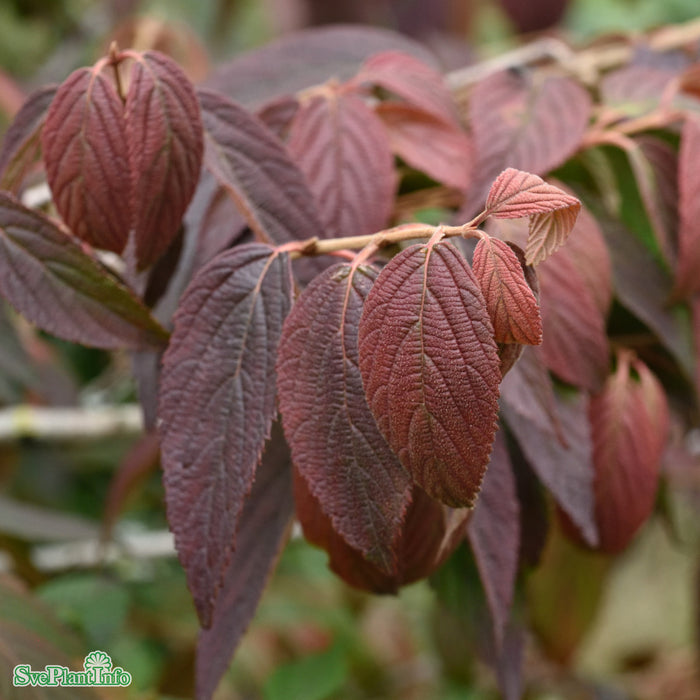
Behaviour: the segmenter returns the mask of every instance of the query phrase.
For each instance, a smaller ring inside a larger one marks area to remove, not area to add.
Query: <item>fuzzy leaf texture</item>
[[[6,132],[0,150],[0,189],[17,192],[25,175],[33,163],[38,157],[40,150],[40,136],[48,110],[57,90],[57,85],[50,85],[38,89],[30,95],[14,118]]]
[[[481,288],[494,329],[496,341],[502,343],[518,343],[536,345],[542,343],[542,325],[538,302],[526,279],[521,264],[513,250],[505,243],[488,235],[479,240],[474,252],[472,268]]]
[[[157,52],[148,51],[141,54],[129,52],[129,56],[135,59],[131,72],[124,113],[132,185],[130,203],[138,266],[142,269],[154,263],[166,250],[178,232],[184,213],[193,195],[199,179],[203,148],[202,124],[198,102],[192,85],[180,67],[171,59]]]
[[[244,505],[236,535],[236,549],[226,570],[221,592],[213,612],[212,627],[200,632],[196,658],[196,683],[198,700],[208,700],[213,694],[219,682],[229,666],[234,651],[254,615],[267,582],[285,543],[294,509],[292,490],[292,474],[289,452],[278,424],[272,427],[271,439],[267,443],[251,492]]]
[[[212,91],[200,89],[198,94],[202,110],[205,139],[205,166],[232,198],[259,241],[279,244],[317,234],[322,229],[314,199],[299,169],[289,156],[281,142],[255,117],[227,98]]]
[[[318,205],[323,226],[313,234],[326,238],[369,234],[385,228],[391,214],[396,185],[393,157],[380,119],[359,97],[350,93],[341,93],[328,85],[323,96],[312,97],[299,109],[291,126],[287,147],[292,157],[299,166],[308,182]]]
[[[176,314],[172,339],[163,359],[159,407],[163,467],[168,519],[175,536],[175,544],[203,627],[209,627],[217,595],[234,546],[234,535],[276,408],[275,360],[283,322],[291,306],[292,280],[288,256],[261,244],[240,245],[217,256],[196,275],[185,293]]]
[[[450,91],[440,73],[411,55],[397,51],[385,51],[369,58],[363,65],[353,82],[358,84],[369,83],[379,86],[403,98],[411,105],[447,124],[457,125],[459,122],[456,108]]]
[[[469,119],[476,151],[475,179],[469,192],[468,206],[476,211],[480,208],[494,179],[507,166],[541,175],[560,165],[577,150],[588,124],[592,103],[588,92],[573,79],[555,76],[537,83],[528,72],[503,71],[490,76],[479,82],[472,91],[469,104]]]
[[[599,547],[607,553],[616,553],[624,549],[652,512],[656,495],[662,457],[669,431],[669,412],[664,391],[660,383],[642,362],[623,354],[618,356],[618,368],[608,380],[602,392],[592,397],[589,408],[593,445],[595,512],[600,538]],[[639,376],[639,383],[633,379],[631,369]]]
[[[390,144],[393,152],[412,167],[425,173],[435,180],[464,192],[468,187],[471,179],[474,159],[472,143],[464,131],[455,123],[446,122],[433,115],[415,107],[397,102],[382,102],[376,108],[376,113],[381,119],[388,132]]]
[[[41,138],[46,174],[56,208],[67,225],[76,236],[96,247],[121,253],[127,242],[131,221],[129,202],[131,195],[131,177],[126,148],[127,137],[122,102],[111,80],[101,73],[99,66],[92,68],[82,68],[72,73],[58,89],[47,115]]]
[[[418,487],[413,487],[403,527],[396,545],[396,570],[389,575],[368,561],[358,550],[353,548],[339,535],[311,492],[308,483],[296,469],[294,475],[294,494],[297,516],[306,539],[311,543],[324,549],[329,554],[329,567],[348,584],[358,589],[378,593],[396,593],[400,587],[429,576],[441,565],[464,538],[466,523],[471,512],[467,509],[453,509],[443,505],[431,498]]]
[[[525,252],[527,264],[534,265],[544,260],[563,244],[574,226],[581,204],[575,197],[544,181],[539,176],[512,168],[508,168],[500,174],[491,187],[486,202],[486,212],[495,218],[515,218],[530,217],[530,229]]]
[[[80,244],[41,214],[25,207],[9,195],[0,193],[0,294],[31,322],[46,331],[66,340],[105,349],[128,348],[159,348],[167,342],[168,335],[137,297],[108,270],[84,251]]]
[[[291,449],[294,463],[336,530],[347,542],[385,573],[390,574],[396,569],[395,544],[399,535],[410,496],[410,478],[380,433],[367,403],[358,364],[358,326],[364,302],[378,272],[369,266],[354,268],[345,262],[328,269],[310,283],[295,304],[284,325],[277,366],[279,400],[285,433]]]
[[[450,243],[413,245],[395,256],[381,272],[367,298],[359,329],[360,368],[368,401],[381,432],[417,484],[435,498],[451,506],[470,506],[477,495],[488,461],[495,433],[500,376],[498,352],[485,302],[474,275],[461,254]]]

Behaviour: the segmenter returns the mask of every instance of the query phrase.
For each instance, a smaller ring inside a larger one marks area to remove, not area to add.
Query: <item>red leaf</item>
[[[294,494],[298,518],[306,538],[311,543],[324,549],[329,555],[329,567],[350,586],[376,593],[396,593],[400,587],[426,577],[435,571],[449,556],[465,537],[465,526],[471,511],[465,509],[452,509],[437,502],[420,489],[414,486],[401,535],[396,543],[397,571],[390,576],[365,559],[359,551],[351,547],[333,528],[332,524],[311,492],[305,479],[295,469],[294,476]]]
[[[194,193],[199,178],[202,159],[203,144],[201,116],[194,89],[185,74],[173,60],[157,52],[148,51],[141,54],[129,52],[129,56],[134,59],[124,113],[132,187],[130,203],[138,266],[142,269],[154,263],[165,251],[176,234],[185,211]]]
[[[38,89],[29,96],[13,120],[4,136],[0,153],[0,189],[17,192],[29,168],[39,156],[40,148],[40,136],[49,107],[57,91],[57,86],[51,85]]]
[[[11,197],[0,193],[0,293],[26,318],[43,330],[69,341],[102,348],[159,348],[167,342],[168,334],[155,320],[141,301],[108,270],[87,254],[75,240],[40,214],[25,207]]]
[[[451,124],[412,106],[394,102],[383,102],[378,105],[375,110],[387,129],[392,150],[409,165],[425,173],[435,180],[465,192],[470,182],[473,165],[473,148],[471,142],[463,130],[457,125]]]
[[[594,391],[600,389],[607,373],[609,364],[609,350],[604,318],[588,285],[569,258],[560,256],[541,265],[538,270],[541,293],[540,305],[543,325],[543,341],[540,350],[545,365],[563,380],[576,386]]]
[[[700,230],[700,175],[697,169],[697,165],[700,158],[700,118],[689,115],[685,119],[681,133],[678,182],[679,188],[679,203],[680,223],[678,237],[678,258],[675,282],[675,292],[677,296],[687,297],[700,290]]]
[[[507,423],[533,470],[553,495],[556,501],[581,531],[583,537],[591,546],[598,542],[594,507],[592,445],[589,422],[587,418],[588,402],[585,395],[578,393],[567,398],[557,397],[556,410],[566,441],[566,445],[553,438],[551,429],[545,428],[510,405],[507,395],[502,396],[502,411]]]
[[[573,227],[581,205],[577,199],[551,184],[545,182],[539,177],[530,173],[508,168],[500,174],[491,187],[486,202],[486,212],[495,218],[514,218],[531,217],[529,234],[525,252],[527,263],[531,265],[540,263],[564,243]]]
[[[505,167],[511,167],[541,175],[545,174],[565,161],[577,150],[587,126],[591,109],[591,100],[586,90],[572,79],[554,76],[536,84],[526,72],[505,71],[487,77],[476,85],[471,94],[469,105],[469,118],[476,151],[475,172],[478,176],[470,190],[468,201],[471,209],[478,211],[489,189],[491,183]]]
[[[210,699],[229,664],[233,653],[254,614],[262,594],[284,544],[293,512],[291,469],[288,449],[278,426],[273,425],[271,438],[265,448],[261,463],[257,470],[254,484],[241,513],[236,538],[236,547],[224,575],[222,589],[213,611],[211,628],[201,631],[197,645],[196,668],[197,699],[204,700]]]
[[[279,400],[285,430],[295,464],[337,532],[369,561],[388,574],[396,570],[395,546],[410,497],[410,478],[380,433],[367,404],[358,365],[357,331],[364,302],[377,274],[372,267],[354,268],[345,262],[325,270],[302,293],[284,324],[277,367]]]
[[[441,73],[411,55],[397,51],[385,51],[368,58],[352,82],[356,84],[370,83],[381,87],[401,97],[424,113],[432,115],[446,124],[457,126],[459,121],[453,98]]]
[[[130,207],[131,179],[127,154],[127,141],[122,102],[111,81],[101,73],[98,65],[94,69],[83,68],[76,71],[60,86],[49,108],[41,139],[48,181],[56,207],[63,219],[74,234],[94,246],[120,253],[126,244],[131,223]]]
[[[656,494],[661,458],[669,432],[669,414],[663,387],[642,362],[622,353],[618,358],[618,369],[608,380],[602,392],[591,399],[589,409],[593,442],[594,480],[596,520],[600,537],[600,549],[609,553],[616,553],[624,549],[652,512]],[[639,384],[632,379],[631,368],[639,375]]]
[[[325,238],[368,234],[385,228],[392,211],[396,182],[393,159],[381,121],[360,98],[350,93],[340,93],[329,86],[323,96],[312,97],[300,107],[292,124],[287,148],[289,152],[306,177],[318,205],[323,226],[313,232]]]
[[[496,437],[488,469],[484,478],[482,489],[469,522],[467,534],[476,562],[494,623],[494,636],[498,647],[502,644],[513,598],[520,546],[520,513],[516,484],[504,438],[499,432]]]
[[[162,454],[168,518],[175,535],[175,542],[202,625],[207,628],[212,622],[212,611],[230,557],[236,529],[275,411],[275,360],[283,322],[291,306],[292,282],[288,257],[260,244],[247,244],[222,253],[198,272],[186,291],[175,316],[173,337],[163,359],[159,411],[162,442]]]
[[[354,76],[365,59],[379,52],[394,49],[416,56],[425,64],[432,65],[435,59],[424,46],[399,33],[374,27],[347,26],[316,27],[295,33],[243,54],[219,66],[206,84],[249,107],[259,108],[268,101],[283,95],[289,95],[308,87],[321,84],[334,77],[342,82]]]
[[[520,262],[511,248],[505,243],[495,238],[487,236],[479,240],[474,253],[472,267],[476,278],[481,288],[494,329],[495,339],[501,343],[518,343],[536,345],[542,343],[542,326],[537,299],[527,282]]]
[[[431,240],[427,245],[413,245],[394,257],[381,272],[367,298],[359,329],[360,367],[369,405],[383,435],[417,484],[435,498],[449,505],[464,506],[473,504],[487,465],[496,429],[498,386],[500,381],[499,360],[492,327],[481,291],[471,270],[459,252],[449,243],[434,244]]]
[[[206,146],[205,153],[205,165],[229,194],[259,240],[278,244],[315,235],[322,230],[313,196],[309,190],[299,169],[289,157],[282,144],[260,121],[237,104],[218,94],[207,90],[200,90],[198,94],[201,104]]]

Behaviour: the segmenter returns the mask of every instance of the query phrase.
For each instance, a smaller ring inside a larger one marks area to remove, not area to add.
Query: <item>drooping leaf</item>
[[[538,423],[511,407],[506,396],[502,397],[501,408],[507,424],[513,433],[522,451],[533,470],[580,531],[587,542],[594,546],[597,542],[593,481],[594,475],[591,432],[588,420],[588,399],[583,393],[565,397],[560,395],[556,396],[556,410],[566,441],[566,445],[553,438],[551,430],[543,429]]]
[[[323,83],[333,77],[341,81],[350,79],[368,57],[380,52],[394,49],[414,56],[426,65],[435,65],[435,60],[424,46],[396,32],[373,27],[341,26],[311,28],[282,38],[265,46],[243,54],[219,66],[206,85],[249,107],[258,108],[274,98],[295,93],[305,88]]]
[[[460,253],[449,243],[413,245],[395,256],[381,272],[367,298],[359,329],[360,368],[369,405],[383,435],[417,484],[435,498],[453,506],[471,506],[478,491],[489,457],[496,428],[497,401],[500,378],[498,354],[486,305],[473,273]]]
[[[210,627],[214,605],[232,550],[236,529],[275,410],[275,361],[282,324],[291,306],[292,282],[288,256],[261,244],[246,244],[220,254],[198,272],[186,291],[175,316],[174,332],[163,362],[159,408],[163,468],[168,518],[202,625]]]
[[[576,386],[591,390],[597,390],[602,386],[609,364],[609,350],[604,318],[588,285],[575,266],[566,256],[546,261],[538,269],[541,293],[540,302],[543,330],[543,342],[539,350],[546,366],[563,380]]]
[[[364,302],[378,272],[367,265],[355,268],[346,263],[340,263],[322,272],[302,293],[284,324],[277,367],[279,399],[285,433],[291,448],[294,463],[335,529],[346,541],[380,569],[391,575],[396,566],[395,546],[410,497],[410,478],[380,433],[367,403],[358,364],[358,326]]]
[[[494,636],[499,647],[503,640],[513,598],[520,546],[520,512],[515,481],[504,437],[499,433],[496,437],[488,469],[484,478],[482,489],[469,522],[467,530],[468,539],[475,558],[494,624]]]
[[[696,354],[691,337],[691,329],[684,309],[668,305],[673,283],[669,274],[661,266],[655,257],[636,236],[618,223],[602,219],[603,229],[612,260],[615,293],[620,302],[647,325],[671,353],[691,381],[695,371]]]
[[[576,151],[587,126],[591,110],[591,98],[583,87],[570,78],[551,77],[538,82],[527,72],[504,71],[490,76],[479,82],[472,91],[469,104],[469,123],[472,129],[476,153],[475,179],[469,193],[466,205],[470,212],[479,211],[493,181],[506,166],[543,175],[561,164]]]
[[[193,86],[182,70],[171,58],[154,51],[147,51],[141,54],[129,51],[129,56],[134,59],[124,111],[132,185],[130,205],[138,266],[142,269],[154,263],[165,251],[177,233],[184,213],[194,193],[199,178],[203,148],[202,125],[199,107]]]
[[[527,263],[531,265],[540,263],[565,242],[574,225],[581,206],[579,200],[531,173],[508,168],[499,175],[489,191],[486,203],[486,210],[489,215],[498,218],[515,218],[530,217],[530,229],[525,252]]]
[[[224,574],[221,592],[213,611],[211,628],[201,631],[197,646],[196,669],[197,700],[208,700],[213,694],[219,682],[229,665],[234,651],[252,619],[262,594],[284,544],[293,513],[292,474],[289,452],[279,427],[273,424],[271,438],[267,444],[250,493],[241,512],[236,537],[236,547]]]
[[[390,217],[396,185],[396,177],[392,155],[380,118],[357,96],[328,86],[323,95],[312,97],[301,105],[291,126],[287,149],[304,174],[315,197],[323,226],[313,233],[325,238],[367,234],[384,229]]]
[[[38,157],[40,149],[40,136],[48,109],[57,91],[57,85],[48,85],[37,90],[30,95],[14,118],[4,136],[0,150],[0,189],[16,193],[29,168]]]
[[[396,545],[396,571],[390,575],[368,561],[358,550],[353,548],[334,529],[330,520],[312,494],[306,481],[296,469],[294,475],[294,493],[297,515],[306,539],[313,544],[322,548],[329,554],[329,567],[350,586],[376,593],[395,593],[402,586],[427,577],[441,565],[464,538],[466,525],[470,513],[469,509],[452,509],[437,502],[419,488],[414,486],[401,533]]]
[[[416,107],[396,102],[381,102],[375,110],[388,131],[391,149],[409,165],[425,173],[437,181],[464,192],[470,184],[473,166],[473,146],[466,134],[459,126],[448,123]]]
[[[200,89],[199,93],[205,137],[205,165],[230,195],[259,240],[277,243],[282,243],[319,234],[322,229],[314,199],[299,169],[289,157],[282,144],[258,119],[228,99],[214,92]]]
[[[675,283],[675,295],[684,297],[700,291],[700,284],[698,272],[700,268],[700,176],[697,170],[697,163],[700,156],[700,119],[690,115],[685,118],[681,133],[678,173],[680,222],[678,240],[678,256]]]
[[[363,65],[352,82],[358,84],[368,83],[379,86],[392,93],[399,96],[423,112],[431,115],[447,124],[455,125],[459,123],[454,101],[442,75],[430,66],[410,55],[399,51],[384,51],[370,57]]]
[[[608,380],[602,392],[592,397],[589,408],[593,445],[595,507],[599,536],[599,546],[602,551],[616,553],[624,549],[651,513],[655,500],[662,453],[665,447],[669,429],[669,417],[665,394],[660,383],[643,363],[621,352],[616,371]],[[632,368],[639,377],[639,384],[634,380],[631,373]]]
[[[66,340],[100,348],[157,348],[167,342],[168,334],[155,320],[138,298],[108,270],[83,250],[79,243],[39,213],[25,207],[10,196],[0,193],[0,294],[31,322],[46,331]]]
[[[542,324],[537,299],[527,282],[520,262],[510,246],[495,238],[485,236],[479,240],[474,252],[472,269],[481,288],[493,326],[496,340],[501,343],[516,343],[536,345],[542,342]]]
[[[76,236],[96,247],[121,253],[126,244],[131,223],[131,211],[128,205],[131,194],[131,178],[128,160],[126,126],[123,117],[123,104],[113,84],[100,70],[100,63],[94,68],[82,68],[73,72],[58,89],[49,109],[41,136],[41,141],[46,172],[54,203],[64,221]]]

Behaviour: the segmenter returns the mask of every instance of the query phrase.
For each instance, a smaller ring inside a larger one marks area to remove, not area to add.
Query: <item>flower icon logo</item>
[[[93,669],[99,669],[102,671],[111,671],[112,667],[112,659],[108,654],[102,651],[92,651],[84,658],[84,668],[86,672]]]

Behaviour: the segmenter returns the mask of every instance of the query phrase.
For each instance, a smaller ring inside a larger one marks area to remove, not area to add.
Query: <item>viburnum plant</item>
[[[497,650],[508,633],[516,576],[537,562],[548,523],[538,481],[551,493],[561,530],[582,546],[613,554],[624,550],[655,507],[662,457],[671,437],[668,395],[676,401],[673,423],[685,430],[694,418],[679,399],[693,398],[699,330],[700,181],[693,169],[700,153],[697,67],[689,57],[672,62],[646,54],[585,84],[570,66],[548,71],[514,70],[487,75],[465,94],[451,92],[427,53],[402,40],[359,30],[332,30],[280,43],[227,65],[204,87],[194,87],[174,61],[161,53],[118,50],[30,97],[5,136],[0,157],[0,292],[29,322],[64,339],[98,348],[131,348],[147,424],[158,429],[168,518],[201,625],[197,665],[199,697],[210,698],[253,612],[296,516],[306,538],[327,551],[331,568],[352,586],[384,593],[433,574],[466,539],[473,553],[485,592]],[[444,225],[396,220],[398,192],[442,196]],[[22,204],[22,192],[44,172],[52,204],[43,212]],[[328,57],[328,80],[317,85],[319,55]],[[278,70],[280,81],[261,88],[258,76]],[[285,59],[309,53],[308,73]],[[612,303],[619,325],[607,336]]]

